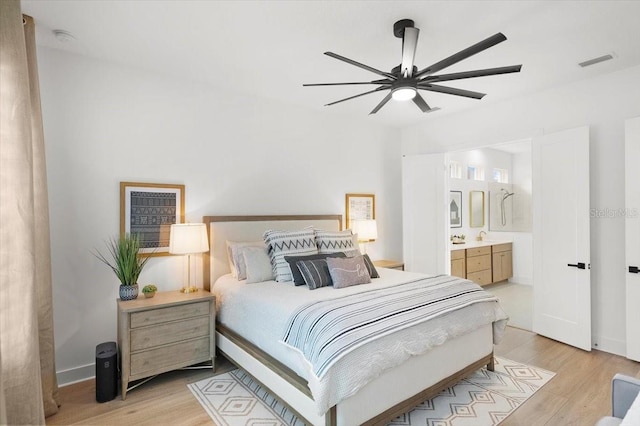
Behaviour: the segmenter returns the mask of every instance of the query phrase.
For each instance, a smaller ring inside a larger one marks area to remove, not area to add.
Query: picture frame
[[[120,182],[120,234],[140,234],[141,242],[140,254],[144,256],[169,256],[169,242],[170,226],[175,223],[184,223],[185,217],[185,186],[178,184],[166,184],[131,182]]]
[[[354,220],[371,220],[375,219],[375,194],[346,194],[345,201],[346,206],[345,207],[346,212],[345,216],[346,220],[346,229],[350,229],[350,223]]]
[[[450,219],[450,228],[462,228],[462,191],[450,191],[450,201],[449,205]]]

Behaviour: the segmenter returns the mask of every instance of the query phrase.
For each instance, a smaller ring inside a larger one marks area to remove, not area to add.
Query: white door
[[[450,253],[448,249],[448,181],[446,177],[446,154],[403,156],[402,170],[403,200],[403,253],[406,271],[432,273],[450,273]]]
[[[640,117],[626,120],[625,154],[626,164],[625,172],[626,178],[625,200],[626,207],[625,211],[626,267],[626,325],[627,357],[636,361],[640,361],[640,274],[638,270],[640,266],[640,169],[637,164],[640,157]]]
[[[534,306],[533,329],[537,333],[585,350],[591,351],[591,299],[590,274],[589,137],[588,126],[533,138],[533,280]]]

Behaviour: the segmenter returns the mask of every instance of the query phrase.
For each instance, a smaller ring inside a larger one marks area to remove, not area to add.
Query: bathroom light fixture
[[[190,261],[191,255],[207,252],[209,248],[205,223],[184,223],[182,224],[172,224],[170,228],[170,232],[169,253],[174,254],[180,254],[187,255],[188,259],[188,276],[187,285],[182,288],[181,292],[186,293],[197,292],[199,288],[191,285],[190,272],[191,272]]]

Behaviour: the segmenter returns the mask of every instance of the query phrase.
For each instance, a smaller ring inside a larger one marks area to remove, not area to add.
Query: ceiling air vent
[[[595,64],[613,59],[613,55],[611,54],[607,54],[602,56],[595,58],[579,63],[580,66],[584,68]]]

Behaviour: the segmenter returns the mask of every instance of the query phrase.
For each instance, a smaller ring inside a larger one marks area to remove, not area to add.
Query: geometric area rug
[[[483,367],[452,387],[446,389],[430,400],[424,401],[412,410],[400,416],[388,425],[487,426],[497,425],[552,378],[556,374],[539,368],[522,364],[503,358],[495,357],[495,372],[488,371]],[[187,385],[216,425],[227,426],[253,425],[304,426],[303,422],[290,412],[285,405],[275,398],[240,368]]]

